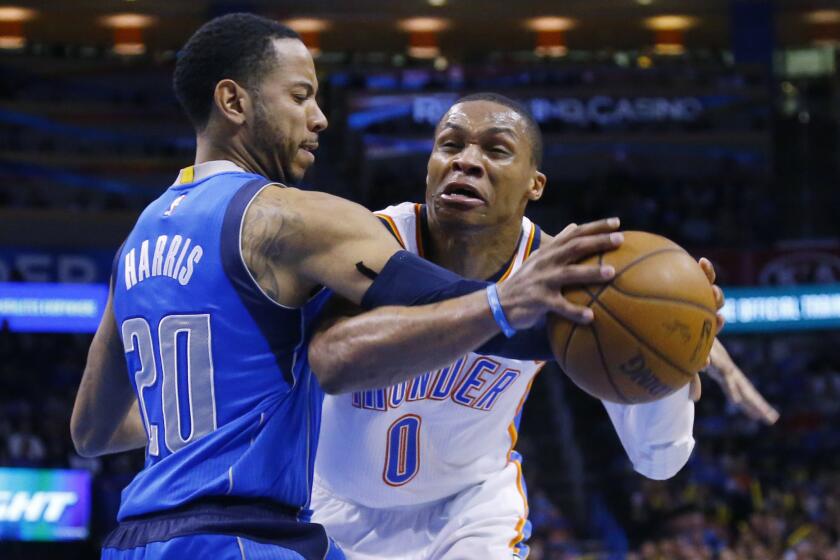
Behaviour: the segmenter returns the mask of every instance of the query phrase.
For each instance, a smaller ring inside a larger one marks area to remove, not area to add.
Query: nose
[[[484,175],[484,170],[481,164],[481,155],[480,150],[476,144],[469,144],[453,158],[451,165],[453,171],[457,171],[469,176],[480,178]]]
[[[328,121],[317,102],[314,105],[314,111],[311,112],[309,122],[309,127],[310,131],[318,133],[324,130],[328,125]]]

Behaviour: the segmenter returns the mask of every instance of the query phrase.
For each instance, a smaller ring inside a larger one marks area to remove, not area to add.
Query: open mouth
[[[485,205],[486,201],[477,188],[470,184],[458,182],[449,182],[444,188],[440,196],[441,200],[447,203],[472,208],[479,206]]]

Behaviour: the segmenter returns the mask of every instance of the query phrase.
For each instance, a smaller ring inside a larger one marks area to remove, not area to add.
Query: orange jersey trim
[[[393,219],[389,215],[380,213],[375,213],[375,216],[383,220],[389,229],[395,237],[400,245],[405,249],[406,245]]]
[[[529,257],[531,253],[533,245],[536,235],[537,228],[536,224],[531,223],[531,229],[527,243],[524,255],[523,261]]]
[[[514,265],[517,259],[516,258],[516,253],[515,253],[503,275],[501,276],[497,282],[498,283],[504,281],[511,273],[514,267]]]
[[[530,254],[536,231],[536,226],[532,223],[523,258],[523,262]],[[516,255],[518,252],[518,247],[506,270],[497,282],[503,282],[512,272],[517,259]]]
[[[416,240],[418,251],[419,256],[425,257],[425,253],[423,245],[422,234],[422,205],[416,202],[414,206],[416,222],[415,229]]]
[[[535,373],[523,394],[518,405],[512,421],[508,427],[508,432],[511,439],[511,444],[507,456],[508,463],[514,462],[517,470],[517,490],[522,498],[525,510],[524,516],[519,519],[515,527],[516,535],[509,543],[509,547],[513,549],[524,540],[524,534],[523,530],[526,524],[529,513],[529,507],[528,500],[522,485],[522,479],[523,477],[521,463],[511,459],[512,454],[518,439],[518,432],[516,428],[515,419],[520,414],[535,379],[545,365],[544,362]]]

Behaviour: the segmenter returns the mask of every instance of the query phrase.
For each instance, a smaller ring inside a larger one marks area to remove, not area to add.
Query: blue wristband
[[[498,296],[497,285],[495,284],[490,284],[486,289],[487,299],[494,319],[503,333],[508,338],[510,338],[516,334],[516,330],[509,324],[505,315]]]

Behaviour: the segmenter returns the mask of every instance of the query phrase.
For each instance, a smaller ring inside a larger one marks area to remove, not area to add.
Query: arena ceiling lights
[[[805,14],[803,18],[810,28],[811,42],[816,45],[831,47],[835,47],[840,45],[840,9],[823,9],[809,12]]]
[[[450,27],[449,19],[439,18],[418,17],[400,20],[398,23],[398,28],[409,33],[409,41],[408,52],[409,56],[416,58],[428,59],[440,56],[440,50],[438,42],[438,33]]]
[[[113,49],[114,53],[126,56],[140,55],[146,52],[146,46],[143,40],[143,30],[157,22],[157,17],[135,13],[120,13],[100,17],[100,23],[114,30]]]
[[[15,6],[0,6],[0,49],[21,49],[25,44],[24,23],[35,18],[37,14],[36,10]]]
[[[699,19],[693,16],[675,15],[660,15],[644,19],[645,27],[654,31],[655,35],[654,40],[654,53],[664,55],[678,55],[685,53],[685,42],[684,35],[687,30],[694,27],[699,23]]]
[[[302,17],[285,20],[283,23],[298,33],[314,58],[321,54],[321,45],[320,41],[321,33],[331,28],[331,22],[325,19]]]
[[[565,32],[577,26],[577,21],[571,18],[554,16],[545,16],[531,19],[526,21],[525,26],[529,29],[536,32],[536,36],[535,53],[539,56],[548,56],[555,57],[565,55],[568,51]]]

